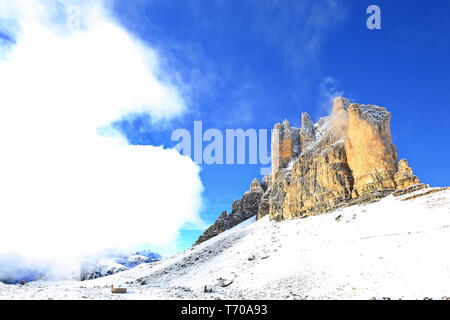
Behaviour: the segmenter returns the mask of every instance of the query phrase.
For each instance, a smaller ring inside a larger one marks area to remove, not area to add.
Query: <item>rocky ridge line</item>
[[[271,220],[281,221],[287,219],[300,218],[332,211],[339,207],[376,201],[394,192],[404,194],[427,187],[414,174],[406,159],[398,160],[397,148],[393,145],[390,127],[391,114],[384,107],[352,103],[342,97],[336,97],[333,102],[331,115],[320,118],[315,125],[306,111],[301,114],[301,128],[292,127],[287,120],[275,124],[271,140],[272,174],[263,178],[261,184],[256,178],[252,182],[250,188],[241,199],[234,201],[232,213],[223,212],[212,226],[201,235],[195,244],[201,243],[255,215],[259,219],[268,214]]]

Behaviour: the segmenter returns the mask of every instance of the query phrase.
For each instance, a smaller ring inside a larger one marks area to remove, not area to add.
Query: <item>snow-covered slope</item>
[[[447,247],[450,242],[450,189],[405,201],[411,194],[399,197],[389,196],[376,203],[349,207],[327,214],[277,223],[264,218],[255,222],[252,218],[195,247],[158,262],[147,264],[107,277],[86,281],[32,282],[25,285],[0,285],[0,298],[73,299],[174,299],[184,298],[203,299],[364,299],[388,297],[394,299],[421,299],[428,297],[439,299],[450,295],[450,252]],[[110,285],[128,287],[128,294],[111,294]]]

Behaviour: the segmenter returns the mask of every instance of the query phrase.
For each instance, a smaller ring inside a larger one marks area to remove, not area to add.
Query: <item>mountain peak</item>
[[[200,237],[197,243],[204,241],[256,214],[258,219],[266,215],[271,219],[277,221],[326,213],[341,207],[377,201],[394,192],[416,190],[425,187],[413,173],[407,161],[403,158],[399,163],[397,150],[392,141],[390,126],[391,114],[384,107],[354,103],[343,97],[336,97],[333,101],[330,115],[320,119],[315,125],[306,111],[301,114],[301,128],[292,127],[287,120],[275,124],[272,136],[272,174],[264,179],[264,185],[257,178],[251,182],[250,190],[245,193],[242,199],[236,200],[233,204],[233,211],[225,219],[223,216]]]

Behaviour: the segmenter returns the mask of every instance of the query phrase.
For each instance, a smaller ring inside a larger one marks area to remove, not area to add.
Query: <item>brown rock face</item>
[[[262,196],[260,200],[259,206],[258,208],[257,219],[259,219],[269,214],[270,212],[270,201],[271,189],[267,189]]]
[[[348,122],[348,114],[349,102],[347,99],[340,97],[336,97],[333,102],[332,111],[330,117],[330,128],[336,135],[340,136],[344,136],[347,134]]]
[[[225,211],[223,211],[216,221],[199,237],[195,244],[198,244],[211,238],[219,234],[224,231],[229,229],[257,214],[259,209],[260,200],[265,190],[264,191],[263,185],[255,178],[251,183],[250,190],[245,193],[242,198],[233,202],[232,206],[232,210],[230,214]]]
[[[344,143],[339,136],[330,131],[324,134],[318,141],[310,141],[305,145],[305,149],[294,163],[291,169],[282,171],[273,176],[269,205],[271,219],[281,220],[300,217],[329,211],[350,200],[353,186],[353,178],[347,162]]]
[[[195,245],[199,244],[214,237],[224,231],[227,230],[228,220],[228,216],[227,211],[223,211],[214,223],[214,224],[207,228],[204,232],[198,239],[195,243]]]
[[[308,113],[304,112],[302,114],[301,121],[302,125],[300,131],[300,148],[306,149],[306,148],[316,140],[316,135],[314,125]]]
[[[345,149],[347,154],[348,164],[353,173],[354,181],[354,197],[362,196],[366,196],[375,191],[382,190],[395,190],[396,186],[394,179],[394,175],[397,171],[397,152],[395,147],[392,143],[390,128],[390,122],[391,114],[385,110],[387,109],[376,106],[368,105],[350,104],[348,112],[348,121],[347,136],[345,144]]]
[[[257,213],[258,220],[266,215],[277,221],[325,213],[342,206],[375,201],[395,191],[396,195],[408,193],[424,186],[413,173],[406,160],[398,161],[397,150],[393,144],[390,129],[391,114],[383,107],[350,103],[347,99],[339,97],[334,99],[330,116],[322,117],[315,125],[307,113],[302,114],[300,128],[291,127],[288,121],[276,124],[272,137],[272,174],[263,179],[263,185],[256,180],[252,182],[250,189],[243,198],[233,203],[233,210],[230,215],[222,214],[213,226],[207,236],[203,235],[199,240],[209,238]]]
[[[271,175],[263,177],[262,182],[262,186],[265,191],[261,197],[258,208],[258,212],[256,218],[257,219],[259,219],[266,215],[270,214],[270,207],[269,200],[271,193]]]
[[[270,188],[265,196],[269,198],[269,217],[278,221],[328,212],[342,206],[378,200],[396,190],[420,183],[418,179],[414,176],[406,161],[402,161],[397,165],[397,151],[392,142],[390,127],[391,115],[386,109],[378,106],[350,103],[347,99],[339,97],[334,99],[330,116],[321,118],[314,126],[307,113],[302,114],[302,126],[300,130],[299,155],[292,158],[289,167],[281,167],[272,174]],[[265,213],[264,204],[261,216]]]
[[[398,164],[398,172],[394,175],[394,179],[396,183],[398,191],[407,188],[411,186],[420,184],[420,183],[419,179],[415,176],[414,177],[413,172],[406,159],[401,159]]]
[[[298,128],[292,128],[287,120],[284,120],[281,124],[277,123],[274,127],[272,135],[271,153],[272,157],[272,172],[275,173],[281,168],[285,168],[294,155],[298,155],[300,141],[298,135]]]

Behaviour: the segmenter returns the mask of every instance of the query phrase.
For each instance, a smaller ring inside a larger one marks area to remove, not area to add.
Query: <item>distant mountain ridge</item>
[[[162,258],[160,255],[150,250],[140,250],[142,251],[131,252],[128,254],[123,254],[116,257],[109,257],[101,259],[87,260],[83,262],[80,269],[79,278],[80,281],[89,280],[106,276],[131,269],[143,263],[150,263],[158,261]]]
[[[144,263],[152,263],[162,259],[161,255],[150,250],[145,250],[122,252],[109,251],[98,257],[91,257],[84,260],[76,271],[63,276],[82,281],[97,278],[128,270]],[[0,270],[0,282],[10,284],[22,284],[38,280],[53,279],[51,266],[45,266],[29,264],[20,268],[15,267],[14,271],[4,272],[9,270]],[[17,266],[17,261],[18,257],[11,256],[11,264]]]

